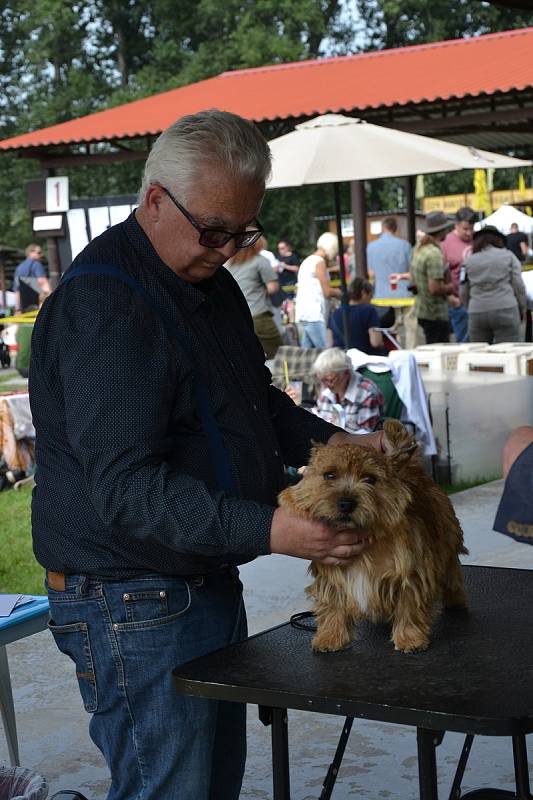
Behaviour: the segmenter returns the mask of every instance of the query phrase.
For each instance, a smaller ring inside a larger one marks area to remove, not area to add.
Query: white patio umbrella
[[[531,162],[376,125],[358,119],[335,114],[326,114],[297,125],[295,130],[269,142],[273,158],[273,173],[268,189],[327,183],[334,183],[337,234],[339,243],[340,271],[343,290],[343,305],[348,305],[343,255],[339,184],[344,181],[357,181],[479,168],[518,167],[529,166]],[[345,340],[348,346],[347,311],[344,316]]]
[[[273,174],[268,189],[313,184],[405,176],[469,169],[530,166],[531,162],[481,150],[371,124],[359,119],[333,114],[327,114],[296,126],[296,130],[268,142],[273,155]]]

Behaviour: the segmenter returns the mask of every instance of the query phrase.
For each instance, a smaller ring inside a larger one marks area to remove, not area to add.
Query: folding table
[[[49,607],[48,598],[44,596],[33,596],[33,601],[18,607],[8,617],[0,617],[0,708],[7,740],[10,760],[12,765],[16,766],[20,765],[14,708],[9,668],[6,649],[6,645],[47,628],[49,613]]]
[[[312,653],[311,646],[312,633],[294,628],[287,623],[176,668],[173,673],[176,691],[196,696],[259,704],[262,721],[272,722],[272,737],[274,800],[290,800],[287,709],[298,709],[347,717],[336,758],[325,781],[322,798],[330,797],[353,717],[409,725],[417,727],[420,799],[438,799],[436,750],[446,730],[467,734],[450,797],[492,798],[515,797],[519,800],[531,800],[525,735],[533,731],[533,574],[527,570],[465,566],[464,571],[469,610],[440,612],[435,623],[430,647],[425,653],[407,654],[394,651],[388,626],[362,622],[357,640],[347,649],[336,653]],[[517,794],[497,789],[485,789],[462,795],[460,785],[472,741],[474,734],[512,737]]]

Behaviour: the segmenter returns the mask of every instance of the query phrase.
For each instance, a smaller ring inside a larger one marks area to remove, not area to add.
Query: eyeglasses
[[[176,199],[169,190],[162,186],[163,190],[168,196],[177,208],[183,215],[199,233],[199,244],[208,248],[220,248],[226,245],[231,239],[235,239],[235,248],[242,249],[252,246],[264,233],[263,229],[257,221],[258,228],[250,230],[234,233],[218,228],[202,227],[194,218]]]
[[[329,385],[335,384],[338,380],[348,369],[345,368],[334,371],[331,371],[325,374],[317,375],[317,378],[324,384],[328,386]]]

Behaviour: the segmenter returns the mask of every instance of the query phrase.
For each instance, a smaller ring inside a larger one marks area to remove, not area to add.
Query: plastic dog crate
[[[508,352],[492,351],[486,352],[468,352],[459,354],[458,358],[457,367],[458,372],[475,373],[487,373],[511,375],[533,375],[533,353]]]

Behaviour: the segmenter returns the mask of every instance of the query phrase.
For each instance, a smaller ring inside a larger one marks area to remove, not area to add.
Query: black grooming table
[[[468,793],[475,798],[517,797],[521,800],[531,800],[525,735],[533,730],[533,571],[467,566],[463,568],[470,610],[439,613],[429,649],[425,653],[405,654],[394,651],[388,627],[362,623],[358,640],[347,650],[336,653],[312,653],[310,645],[312,634],[285,624],[174,669],[175,686],[179,692],[196,696],[259,704],[263,721],[272,722],[274,783],[274,800],[290,799],[286,709],[296,709],[412,725],[417,731],[421,799],[437,800],[436,748],[446,730],[468,733],[461,758],[463,771],[473,735],[512,736],[517,794],[493,790]],[[452,791],[460,798],[461,762]]]

